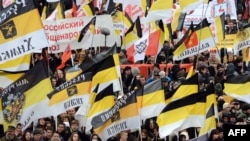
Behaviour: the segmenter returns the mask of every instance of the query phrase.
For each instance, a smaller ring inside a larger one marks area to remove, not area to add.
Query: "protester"
[[[52,137],[54,132],[53,128],[49,127],[47,127],[46,130],[46,136],[44,137],[44,141],[50,141]]]
[[[15,134],[15,127],[13,126],[9,126],[6,132],[5,131],[5,136],[0,139],[0,141],[20,141],[20,138],[19,140]]]
[[[92,134],[89,141],[102,141],[100,137],[99,138],[98,134]]]
[[[33,132],[33,141],[43,141],[43,139],[41,131],[39,129],[35,129]]]
[[[215,92],[217,97],[219,116],[217,127],[222,127],[217,129],[212,130],[209,141],[223,141],[223,124],[240,125],[250,124],[250,108],[249,103],[245,103],[237,99],[230,101],[224,99],[227,94],[223,92],[225,80],[231,80],[233,77],[243,75],[248,76],[250,69],[249,64],[241,53],[229,48],[225,45],[226,51],[217,48],[215,53],[208,50],[188,57],[180,61],[173,60],[173,53],[175,49],[176,42],[171,40],[178,38],[173,35],[169,41],[165,41],[161,43],[162,49],[158,50],[158,53],[154,55],[147,55],[144,60],[139,61],[135,64],[128,61],[127,56],[128,50],[120,46],[118,50],[120,64],[124,65],[121,74],[122,91],[116,92],[121,94],[119,98],[132,90],[139,89],[155,80],[161,79],[163,87],[165,91],[165,95],[177,89],[186,78],[188,71],[180,67],[184,64],[193,64],[194,70],[198,71],[199,77],[199,90],[205,90],[210,84],[214,84]],[[56,120],[52,119],[42,118],[38,119],[38,123],[33,122],[22,132],[22,126],[19,122],[14,128],[9,126],[5,133],[1,133],[1,137],[0,141],[14,141],[18,140],[27,141],[31,140],[38,141],[42,140],[47,141],[76,141],[83,141],[88,140],[90,135],[81,130],[79,121],[75,119],[75,115],[79,107],[68,110],[60,114]],[[74,65],[78,66],[87,60],[93,58],[107,48],[107,46],[93,47],[88,48],[84,46],[80,49],[71,50],[72,56],[67,62],[66,68],[61,69],[57,69],[62,60],[62,53],[49,53],[48,58],[44,58],[43,54],[39,53],[33,53],[31,63],[31,69],[40,61],[44,59],[48,59],[48,65],[51,75],[51,81],[54,88],[66,81],[66,69]],[[233,15],[225,14],[225,33],[228,35],[235,35],[244,29],[249,23],[249,4],[247,0],[238,0],[235,4],[236,7],[237,19],[233,19]],[[151,119],[147,119],[139,137],[142,141],[157,140],[164,140],[159,138],[159,128],[155,121],[156,117]],[[110,5],[109,1],[102,1],[99,6],[95,4],[94,15],[110,14]],[[47,13],[51,14],[58,3],[49,3],[40,0],[35,1],[41,15],[44,8],[48,5]],[[122,131],[119,135],[119,139],[114,137],[114,140],[126,141],[132,138],[130,131]],[[78,2],[80,1],[63,0],[62,3],[64,10],[71,10],[73,2]],[[193,137],[188,135],[189,131],[179,133],[179,140],[185,141]],[[100,141],[99,134],[91,134],[90,141]],[[148,65],[146,70],[143,65]],[[78,5],[78,11],[82,5]],[[218,57],[217,54],[225,54]],[[143,30],[148,30],[145,26]],[[125,10],[129,11],[129,7]],[[176,31],[171,31],[175,34]],[[138,65],[142,67],[132,65]]]
[[[51,138],[51,141],[65,141],[60,135],[58,132],[54,132]]]
[[[77,132],[72,132],[70,137],[69,137],[68,141],[81,141],[80,136]]]
[[[32,133],[28,131],[25,131],[23,135],[22,134],[22,138],[21,141],[32,141]]]
[[[220,133],[218,129],[213,129],[210,134],[208,141],[219,141],[219,135],[220,137],[219,133]]]

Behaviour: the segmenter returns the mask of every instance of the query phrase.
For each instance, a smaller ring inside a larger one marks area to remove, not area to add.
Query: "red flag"
[[[68,45],[63,53],[61,60],[62,60],[61,64],[56,68],[59,69],[63,69],[64,68],[66,63],[68,60],[69,59],[70,59],[72,54],[71,51],[71,47],[69,43]]]
[[[153,32],[149,35],[149,42],[148,46],[146,50],[146,54],[145,55],[147,56],[152,55],[154,56],[158,54],[159,43],[160,37],[161,32],[159,28],[158,30],[157,30]]]
[[[133,62],[134,63],[135,62],[134,55],[135,51],[134,47],[134,43],[133,45],[127,48],[127,59],[129,62]]]
[[[75,0],[73,0],[72,7],[73,15],[72,13],[73,17],[77,17],[77,6],[75,2],[73,1]]]

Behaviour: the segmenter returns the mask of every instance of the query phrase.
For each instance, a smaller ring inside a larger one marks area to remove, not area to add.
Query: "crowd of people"
[[[248,75],[250,70],[248,64],[244,62],[241,56],[233,54],[232,50],[227,50],[226,55],[222,58],[216,58],[216,52],[211,52],[207,51],[194,56],[189,57],[181,61],[174,61],[170,58],[165,56],[171,56],[171,52],[172,50],[167,41],[161,52],[156,56],[147,56],[143,62],[152,65],[152,69],[149,70],[149,76],[142,75],[139,68],[132,68],[130,63],[126,58],[126,50],[122,49],[118,50],[121,64],[127,66],[121,69],[121,74],[124,94],[130,91],[148,84],[157,79],[162,79],[162,82],[166,96],[180,85],[183,80],[185,80],[188,72],[180,67],[181,64],[192,64],[194,65],[199,76],[199,88],[201,91],[207,88],[211,83],[214,84],[215,90],[217,97],[219,116],[217,120],[217,128],[211,132],[211,141],[216,141],[223,140],[223,124],[236,125],[245,125],[250,124],[250,104],[234,99],[230,101],[225,100],[226,95],[223,91],[225,81],[228,77],[240,75]],[[43,118],[39,119],[37,122],[33,122],[30,127],[22,131],[22,127],[20,123],[13,127],[11,125],[0,140],[11,141],[21,140],[24,141],[28,140],[69,141],[92,141],[101,140],[96,133],[85,133],[84,127],[79,127],[79,121],[75,119],[75,113],[77,112],[78,108],[68,110],[64,113],[61,114],[55,119],[51,117]],[[135,131],[123,131],[118,135],[109,139],[110,140],[134,141],[137,140],[154,140],[152,141],[169,140],[175,141],[179,140],[183,141],[197,137],[199,128],[190,128],[179,132],[178,135],[169,136],[163,139],[159,138],[158,126],[155,117],[144,121],[141,127],[141,132]],[[74,59],[69,59],[64,69],[58,71],[56,68],[61,62],[61,54],[50,54],[49,60],[51,80],[54,87],[58,86],[66,81],[65,74],[69,68],[75,67],[83,62],[88,58],[95,56],[97,51],[102,52],[108,48],[103,47],[97,50],[92,49],[86,50],[80,50],[72,51]],[[31,64],[35,65],[37,61],[43,60],[43,56],[40,54],[35,54],[33,62]],[[161,70],[160,65],[163,64],[173,64],[173,67],[169,70]]]
[[[130,91],[148,84],[157,79],[162,79],[165,95],[177,88],[186,77],[188,72],[184,69],[181,68],[181,64],[192,64],[199,75],[199,79],[198,79],[200,91],[205,90],[209,85],[213,84],[215,88],[215,92],[217,96],[218,110],[217,128],[211,131],[209,138],[209,141],[224,141],[223,125],[250,125],[250,104],[233,98],[229,101],[225,99],[226,95],[223,91],[225,80],[229,77],[240,75],[249,75],[250,71],[250,64],[246,61],[244,61],[241,52],[236,53],[231,49],[224,49],[212,51],[206,51],[179,61],[173,60],[174,45],[171,43],[166,41],[158,55],[154,56],[145,56],[144,60],[136,62],[138,64],[149,64],[152,66],[148,76],[141,74],[139,68],[134,68],[130,67],[131,62],[127,61],[127,53],[126,49],[119,49],[118,52],[120,59],[120,63],[127,66],[121,70],[123,89],[124,94]],[[86,133],[84,127],[80,127],[79,121],[75,119],[75,115],[78,109],[78,107],[67,111],[61,114],[55,119],[52,117],[41,118],[34,122],[26,129],[22,131],[22,126],[20,123],[15,126],[9,126],[5,133],[1,133],[0,141],[101,141],[101,137],[93,132]],[[141,132],[135,131],[122,131],[116,136],[110,138],[109,141],[135,141],[139,140],[146,141],[185,141],[196,137],[199,132],[199,128],[190,128],[180,131],[177,135],[173,134],[165,138],[159,138],[159,128],[156,122],[156,117],[142,121]],[[101,47],[97,48],[91,48],[87,50],[77,49],[79,50],[72,50],[72,58],[68,60],[64,69],[60,70],[56,69],[61,63],[62,53],[54,54],[50,54],[47,57],[50,70],[51,82],[54,87],[58,86],[66,81],[65,74],[69,68],[75,67],[83,63],[88,58],[94,57],[97,54],[107,49],[107,47]],[[238,19],[232,20],[228,14],[226,15],[225,24],[226,34],[235,34],[249,23],[249,13],[246,13],[247,8],[244,0],[238,0],[236,6]],[[35,65],[37,61],[44,59],[43,54],[34,54],[31,64],[31,67]],[[160,65],[162,64],[173,64],[173,67],[169,70],[161,70]]]

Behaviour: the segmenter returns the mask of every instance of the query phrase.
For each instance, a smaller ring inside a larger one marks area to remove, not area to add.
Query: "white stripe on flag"
[[[5,43],[1,44],[0,45],[1,50],[0,51],[0,63],[4,62],[10,59],[14,59],[26,54],[31,53],[34,51],[48,46],[48,42],[47,37],[43,29],[41,29],[36,31],[35,31],[23,36]],[[14,49],[16,51],[15,55],[11,55],[12,54]],[[10,56],[7,56],[6,53],[7,51],[10,55]],[[7,47],[9,48],[6,48]]]
[[[66,100],[60,102],[51,106],[50,107],[51,110],[53,114],[53,116],[56,116],[66,111],[66,110],[80,106],[83,106],[88,104],[89,102],[90,95],[88,94],[82,94],[84,95],[73,96],[69,98]],[[77,101],[79,102],[76,102]],[[75,104],[72,104],[73,103]]]
[[[106,140],[111,137],[115,135],[116,135],[122,131],[133,129],[138,129],[138,127],[142,126],[140,125],[140,121],[138,116],[134,116],[134,117],[127,118],[122,120],[120,120],[117,122],[115,122],[108,126],[104,128],[103,132],[99,133],[99,135],[102,140]],[[117,128],[118,127],[120,128]]]
[[[152,105],[144,107],[143,106],[141,110],[140,108],[140,116],[141,120],[144,120],[148,118],[157,116],[161,113],[162,109],[166,106],[166,104],[162,102],[163,103],[159,103]]]
[[[192,115],[185,119],[180,120],[171,124],[170,124],[163,126],[159,127],[159,132],[160,138],[163,138],[171,134],[187,128],[192,127],[200,127],[204,126],[205,120],[205,116],[203,115]]]

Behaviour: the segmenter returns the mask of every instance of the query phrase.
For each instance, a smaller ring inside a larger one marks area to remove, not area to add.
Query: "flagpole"
[[[126,49],[125,44],[126,46],[125,37],[125,25],[124,18],[125,14],[123,10],[124,6],[123,3],[124,5],[124,0],[122,2],[122,10],[121,8],[122,12],[123,16],[122,14],[122,19],[123,27],[121,35],[122,33],[122,42],[124,46],[125,50]],[[121,47],[122,49],[122,45],[121,43]]]
[[[31,56],[33,66],[35,66],[34,53],[32,53]]]
[[[94,34],[95,35],[95,24],[94,24],[94,31],[91,38],[91,47],[93,47]],[[91,24],[93,24],[92,22],[89,26],[89,29],[88,30],[90,30],[90,35],[91,35],[91,29],[90,26],[91,26]],[[97,50],[97,48],[95,48],[95,51]],[[95,23],[97,18],[95,19]],[[91,23],[92,21],[90,21]],[[96,18],[96,15],[95,15]],[[92,20],[92,19],[91,19]]]
[[[200,26],[201,28],[203,26],[202,22],[205,15],[204,12],[205,14],[208,8],[208,5],[204,11],[204,2],[203,2],[202,6],[203,4],[202,9],[202,19],[201,17],[202,20]],[[196,61],[196,68],[194,69],[197,69],[198,63],[197,65],[198,61],[198,57],[200,50],[200,40],[199,40],[198,47],[198,51]],[[200,30],[199,34],[200,32],[199,39],[202,39],[201,38],[201,31],[203,30]]]
[[[220,50],[219,49],[217,45],[216,46],[216,51],[219,56],[219,58],[223,59],[221,56],[220,52],[222,51]],[[222,63],[222,60],[219,61]]]
[[[225,62],[224,61],[224,56],[227,55],[226,41],[224,38],[223,43],[224,48],[223,52],[224,50],[224,55],[222,59],[223,66],[224,65],[227,63]]]
[[[72,54],[71,55],[71,60],[73,68],[75,65],[74,64],[74,60]]]

